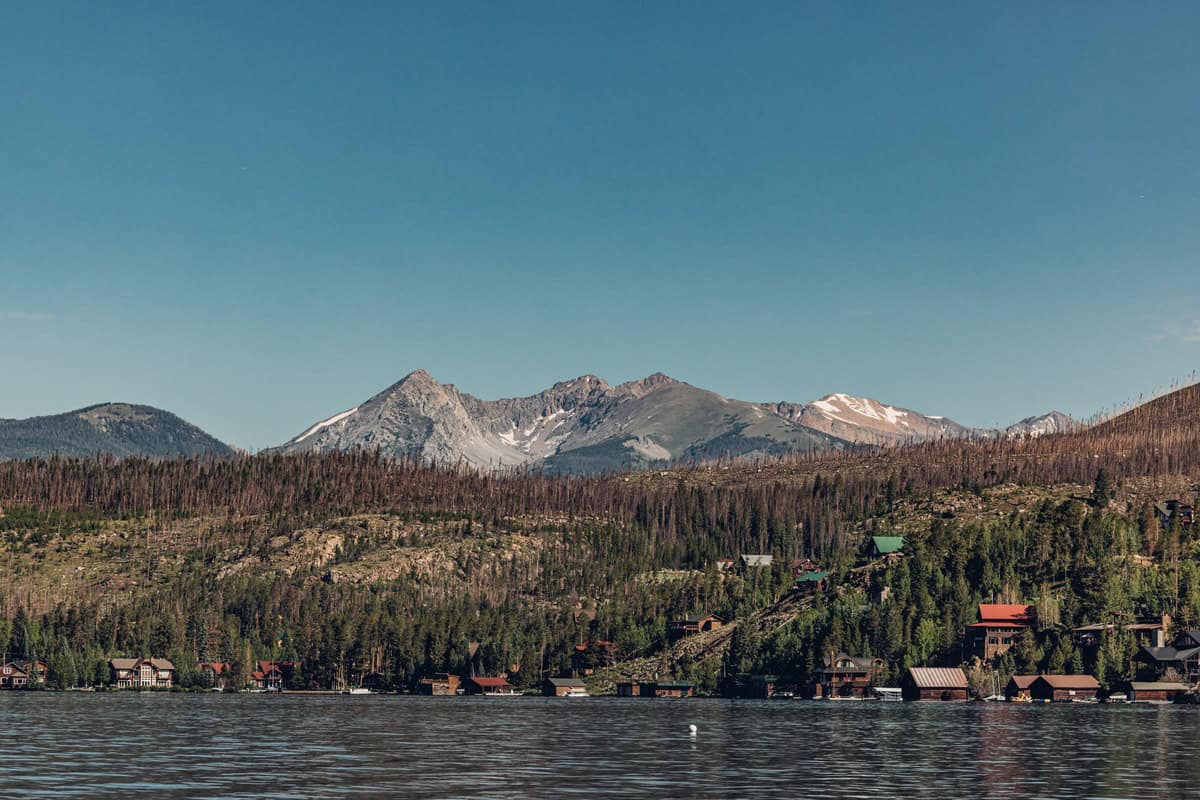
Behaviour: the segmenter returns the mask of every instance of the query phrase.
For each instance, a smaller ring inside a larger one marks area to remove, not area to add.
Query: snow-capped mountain
[[[409,456],[442,463],[464,462],[481,468],[539,467],[551,472],[583,473],[628,469],[674,460],[765,455],[862,445],[890,445],[949,438],[1042,434],[1063,428],[1070,419],[1057,413],[1029,418],[1004,431],[968,428],[951,420],[840,393],[828,395],[809,404],[748,402],[726,398],[658,373],[615,386],[594,375],[584,375],[531,396],[487,401],[436,381],[420,369],[361,404],[317,422],[277,449],[284,452],[377,449],[387,456]]]
[[[886,405],[870,398],[853,397],[843,393],[834,393],[805,405],[778,404],[774,407],[780,415],[797,423],[855,443],[868,444],[890,444],[972,436],[975,431],[943,417],[926,415],[907,409]]]
[[[390,456],[417,456],[435,462],[466,462],[477,467],[496,468],[538,465],[551,472],[591,472],[636,467],[655,462],[691,458],[769,454],[843,447],[846,442],[773,414],[758,404],[729,399],[659,374],[614,386],[593,375],[582,376],[528,397],[485,401],[434,380],[420,369],[360,405],[316,423],[278,449],[285,452],[375,448]]]
[[[1069,432],[1077,428],[1080,424],[1067,415],[1057,411],[1053,411],[1044,415],[1028,417],[1004,429],[1004,433],[1011,437],[1025,436],[1030,437]]]

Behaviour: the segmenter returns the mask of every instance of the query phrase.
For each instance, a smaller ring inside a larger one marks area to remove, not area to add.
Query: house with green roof
[[[877,558],[899,553],[903,550],[905,543],[904,536],[873,536],[872,541],[871,552],[872,556]]]

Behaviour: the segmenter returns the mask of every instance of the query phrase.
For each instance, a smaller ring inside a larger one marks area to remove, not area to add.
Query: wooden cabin
[[[870,553],[871,557],[876,559],[883,558],[893,559],[901,554],[905,544],[905,540],[903,536],[873,536],[870,547]]]
[[[472,695],[495,696],[509,696],[517,693],[515,689],[504,677],[468,677],[462,680],[462,684],[465,694]]]
[[[1005,696],[1007,701],[1014,702],[1022,702],[1031,700],[1030,686],[1040,676],[1036,675],[1013,675],[1005,688]]]
[[[641,697],[641,692],[642,682],[635,680],[629,681],[618,681],[615,685],[617,697]]]
[[[418,693],[431,696],[456,696],[460,687],[460,676],[446,673],[437,673],[431,677],[421,679],[418,683]]]
[[[646,696],[646,690],[650,689],[650,696],[661,698],[686,698],[696,696],[696,685],[689,682],[656,682],[643,685],[643,696]]]
[[[902,684],[902,697],[908,701],[964,701],[968,699],[969,689],[966,676],[961,668],[913,667],[905,674]]]
[[[830,574],[830,571],[811,571],[802,574],[796,577],[794,583],[796,588],[800,590],[818,590],[824,588],[826,581]]]
[[[685,636],[717,629],[723,625],[723,620],[718,616],[711,614],[699,614],[688,616],[679,620],[673,620],[670,624],[670,632],[676,636]]]
[[[1127,696],[1131,702],[1156,703],[1170,703],[1179,702],[1190,692],[1190,687],[1185,683],[1167,681],[1147,682],[1133,681],[1128,684]]]
[[[1192,525],[1195,520],[1195,513],[1194,506],[1176,499],[1160,500],[1154,504],[1156,514],[1161,528],[1166,529],[1177,522],[1181,528]]]
[[[1124,622],[1119,625],[1120,629],[1132,633],[1137,644],[1142,647],[1163,647],[1167,645],[1169,632],[1172,622],[1170,615],[1164,614],[1159,617],[1139,618],[1131,622]],[[1118,623],[1109,622],[1083,625],[1072,629],[1072,638],[1075,646],[1085,648],[1094,648],[1100,645],[1104,636],[1118,629]],[[1200,644],[1199,640],[1194,644]]]
[[[542,695],[549,697],[562,697],[571,693],[586,692],[586,684],[582,679],[569,677],[552,677],[545,680],[542,687]]]
[[[979,604],[978,609],[980,621],[967,626],[965,640],[968,650],[974,655],[986,661],[1004,653],[1012,647],[1018,635],[1032,624],[1035,618],[1036,610],[1034,606],[1019,604]]]
[[[30,681],[30,677],[28,673],[17,664],[13,662],[8,662],[0,665],[0,689],[23,689],[28,688]]]
[[[1096,700],[1101,687],[1097,679],[1090,675],[1039,675],[1030,685],[1029,692],[1033,700],[1056,702],[1079,702]]]
[[[866,699],[870,694],[870,689],[876,678],[883,668],[883,660],[868,656],[864,657],[855,657],[843,652],[828,655],[825,660],[822,667],[817,670],[817,682],[814,688],[814,699]]]

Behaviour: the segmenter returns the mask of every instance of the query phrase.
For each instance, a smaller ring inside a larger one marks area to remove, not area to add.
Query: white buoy
[[[696,724],[690,724],[689,727],[689,732],[691,737],[696,737],[698,730]]]

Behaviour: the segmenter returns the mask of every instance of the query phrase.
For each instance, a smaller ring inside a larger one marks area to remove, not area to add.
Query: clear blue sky
[[[228,442],[252,449],[280,443],[320,418],[354,405],[418,366],[483,398],[526,394],[588,371],[619,382],[658,370],[738,399],[806,401],[835,390],[857,393],[982,426],[1056,408],[1082,416],[1189,375],[1200,361],[1200,4],[1186,3],[519,3],[423,4],[195,3],[190,11],[147,4],[12,4],[4,10],[0,61],[0,416],[23,418],[115,399],[166,407]]]

